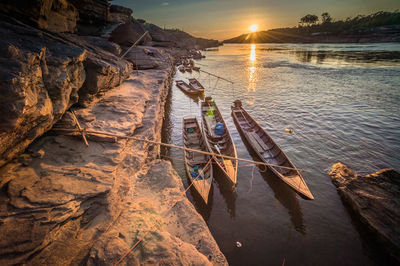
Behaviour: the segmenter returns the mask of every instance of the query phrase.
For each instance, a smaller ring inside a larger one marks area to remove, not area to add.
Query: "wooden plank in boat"
[[[249,137],[249,139],[252,145],[258,152],[262,154],[264,152],[263,148],[262,148],[254,137],[254,135],[250,133],[254,133],[252,132],[246,132]]]
[[[192,122],[194,123],[188,123],[184,126],[187,128],[196,128],[197,127],[196,123]]]
[[[248,132],[252,134],[255,139],[260,145],[264,150],[265,151],[269,149],[268,147],[260,137],[257,133],[253,132]]]
[[[216,137],[216,135],[214,133],[215,121],[214,117],[205,116],[205,119],[206,125],[210,134],[212,137]]]

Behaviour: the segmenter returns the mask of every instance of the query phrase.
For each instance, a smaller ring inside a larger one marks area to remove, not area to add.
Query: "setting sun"
[[[258,30],[258,26],[256,25],[251,25],[253,26],[249,26],[251,27],[249,28],[251,32],[256,32]]]

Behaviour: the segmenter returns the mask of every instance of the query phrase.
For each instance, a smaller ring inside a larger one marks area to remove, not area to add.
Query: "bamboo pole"
[[[284,169],[293,170],[301,172],[305,172],[305,170],[296,168],[270,164],[263,162],[250,160],[231,156],[219,154],[188,148],[175,145],[171,144],[154,141],[131,136],[122,135],[105,132],[92,130],[83,129],[87,134],[111,136],[124,139],[132,139],[138,141],[147,142],[152,144],[165,146],[167,147],[199,153],[207,155],[219,157],[227,159],[241,161],[255,164],[260,165],[264,165]],[[77,131],[73,129],[69,129],[56,128],[52,129],[58,131],[70,132]]]
[[[119,59],[119,60],[123,59],[126,55],[126,54],[130,52],[133,47],[135,47],[146,35],[147,33],[148,35],[148,31],[147,31],[131,46]]]

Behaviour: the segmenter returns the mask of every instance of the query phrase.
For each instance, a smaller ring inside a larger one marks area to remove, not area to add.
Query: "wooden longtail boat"
[[[195,71],[199,72],[200,71],[200,67],[194,66],[192,66],[192,69]]]
[[[176,80],[176,84],[178,88],[179,88],[186,93],[192,95],[197,95],[202,94],[202,91],[193,88],[188,84],[182,80]]]
[[[212,156],[199,153],[187,151],[184,151],[185,166],[187,174],[195,189],[200,195],[206,204],[208,203],[209,193],[210,193],[213,177],[213,169],[212,164],[210,161]],[[204,151],[208,151],[205,140],[203,135],[199,124],[196,118],[183,118],[183,143],[184,147]]]
[[[225,155],[237,158],[236,148],[227,126],[216,104],[211,97],[206,97],[205,100],[201,104],[202,126],[204,137],[205,137],[207,146],[210,152],[217,154]],[[228,180],[234,185],[237,183],[237,169],[238,161],[215,156],[213,158]]]
[[[193,89],[200,91],[204,93],[205,91],[205,89],[198,80],[194,78],[190,78],[189,81],[189,86]]]
[[[288,169],[270,166],[268,166],[275,175],[277,176],[298,193],[302,196],[308,199],[315,199],[307,186],[301,174],[283,151],[250,115],[243,108],[240,100],[236,100],[231,108],[233,118],[239,132],[240,131],[245,138],[247,142],[260,159],[262,161],[269,164],[277,165],[287,167],[293,169]]]
[[[185,71],[191,73],[192,73],[192,68],[188,67],[185,67]]]

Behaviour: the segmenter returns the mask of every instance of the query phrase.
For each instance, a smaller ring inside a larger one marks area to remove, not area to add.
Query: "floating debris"
[[[293,133],[293,130],[288,128],[286,129],[285,130],[286,133],[291,133],[289,134]]]

